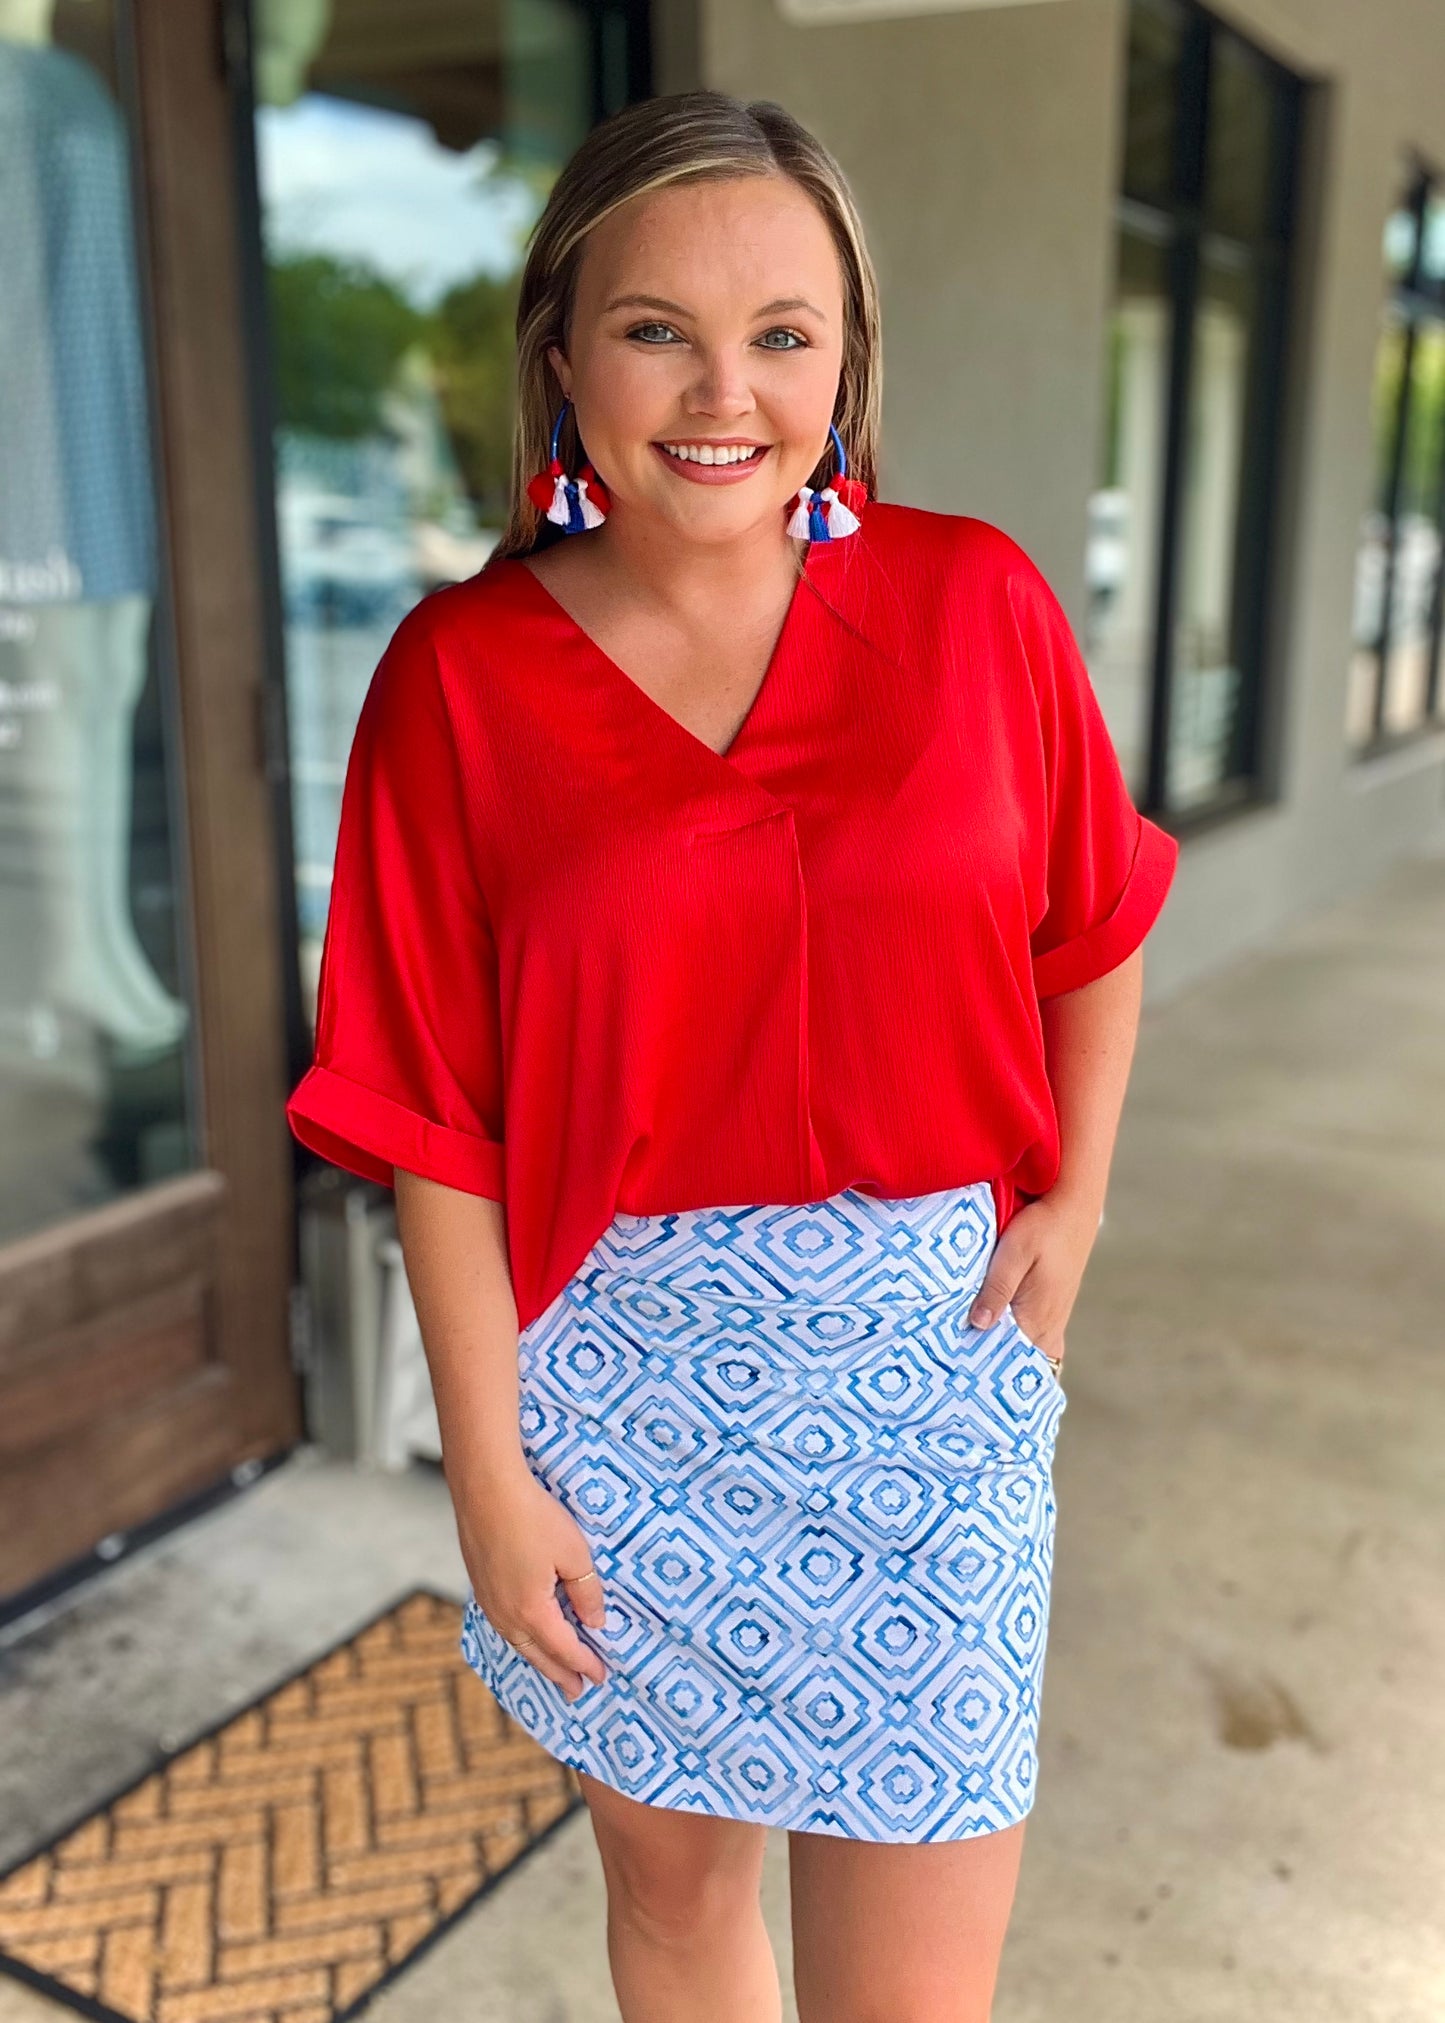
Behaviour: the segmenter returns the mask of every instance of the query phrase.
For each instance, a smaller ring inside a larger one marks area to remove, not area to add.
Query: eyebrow
[[[642,307],[660,310],[670,314],[686,317],[691,313],[684,306],[670,300],[645,294],[630,294],[614,297],[605,304],[603,314],[624,307]],[[825,323],[826,315],[806,298],[800,297],[776,298],[763,306],[755,313],[762,315],[797,310],[806,310]]]

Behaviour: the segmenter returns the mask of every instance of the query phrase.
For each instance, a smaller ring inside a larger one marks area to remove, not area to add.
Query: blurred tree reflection
[[[462,477],[484,523],[504,520],[508,507],[515,357],[513,336],[517,303],[518,277],[497,278],[485,273],[446,292],[429,321],[427,340],[436,369],[437,392]]]
[[[404,359],[419,352],[425,361],[463,482],[482,523],[505,518],[509,484],[517,279],[481,273],[447,291],[430,311],[419,310],[392,282],[365,264],[319,252],[273,258],[269,271],[278,424],[284,429],[346,442],[384,431],[383,399],[397,383]]]
[[[375,432],[381,427],[381,402],[407,349],[420,335],[426,320],[393,284],[361,264],[321,252],[274,257],[269,267],[277,420],[282,427],[346,441]]]

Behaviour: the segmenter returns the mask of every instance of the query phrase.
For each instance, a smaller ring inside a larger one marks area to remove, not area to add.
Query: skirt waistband
[[[880,1198],[851,1189],[812,1204],[717,1206],[643,1214],[618,1211],[582,1264],[576,1277],[594,1291],[646,1284],[701,1298],[773,1303],[912,1305],[946,1296],[975,1296],[998,1235],[992,1183],[980,1180],[911,1197]]]

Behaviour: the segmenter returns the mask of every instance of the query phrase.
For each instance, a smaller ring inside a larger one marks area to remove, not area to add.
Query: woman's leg
[[[644,1805],[581,1773],[580,1780],[589,1809],[607,1883],[609,1955],[616,1994],[625,2023],[779,2023],[782,2003],[777,1968],[761,1913],[758,1890],[767,1832],[763,1827]]]
[[[789,1836],[795,1980],[800,2023],[988,2023],[999,1962],[1015,1893],[1026,1821],[975,1839],[917,1845],[872,1843],[804,1833]]]

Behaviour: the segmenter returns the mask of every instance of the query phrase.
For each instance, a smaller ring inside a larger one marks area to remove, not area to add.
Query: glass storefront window
[[[194,1164],[187,1071],[190,1011],[182,958],[174,813],[179,772],[157,600],[161,585],[143,295],[132,201],[131,122],[118,82],[116,10],[104,1],[0,0],[0,592],[0,1241],[8,1240]]]
[[[1445,324],[1431,323],[1417,327],[1412,353],[1400,489],[1396,519],[1390,633],[1384,675],[1383,726],[1387,733],[1407,731],[1420,725],[1427,715],[1434,639],[1433,623],[1441,556],[1442,484],[1445,466]]]
[[[1271,158],[1275,142],[1275,105],[1270,79],[1261,59],[1237,37],[1220,34],[1211,40],[1208,139],[1205,175],[1205,221],[1210,230],[1237,240],[1255,242],[1266,238],[1273,227],[1270,215],[1272,193]]]
[[[1352,744],[1365,744],[1373,735],[1385,610],[1385,592],[1389,562],[1391,473],[1393,469],[1406,340],[1406,326],[1387,310],[1376,351],[1372,408],[1372,428],[1375,475],[1373,497],[1364,518],[1356,560],[1352,629],[1354,645],[1350,664],[1347,699],[1347,734]]]
[[[1445,277],[1445,203],[1432,178],[1415,168],[1406,197],[1385,222],[1382,251],[1387,290],[1376,354],[1372,400],[1373,490],[1362,519],[1355,567],[1353,641],[1347,686],[1346,736],[1355,752],[1429,728],[1445,715],[1445,679],[1442,675],[1442,600],[1445,596]]]
[[[1417,286],[1438,303],[1445,304],[1445,195],[1433,192],[1426,200],[1421,234],[1420,260]]]
[[[1301,82],[1192,0],[1130,0],[1125,61],[1125,122],[1120,159],[1114,299],[1110,325],[1100,479],[1089,506],[1090,670],[1135,795],[1147,812],[1187,817],[1238,805],[1256,791],[1271,555],[1302,95]]]
[[[567,0],[439,0],[420,11],[394,0],[347,8],[330,0],[255,0],[253,22],[257,157],[271,330],[278,538],[282,581],[303,992],[312,1019],[345,766],[359,708],[378,658],[401,616],[431,589],[476,573],[498,539],[508,506],[515,299],[526,238],[560,166],[590,126],[600,97],[599,68],[627,77],[616,43],[632,16]]]
[[[1173,186],[1176,170],[1180,70],[1187,27],[1187,13],[1180,0],[1134,0],[1129,9],[1125,86],[1125,108],[1121,186],[1125,196],[1147,203],[1166,203]]]
[[[1083,642],[1091,676],[1127,778],[1136,794],[1142,790],[1145,772],[1158,582],[1160,504],[1173,314],[1164,246],[1126,230],[1119,237],[1114,303],[1107,335],[1108,366],[1102,464],[1098,486],[1091,497],[1086,569],[1089,602]]]
[[[1186,424],[1179,571],[1175,615],[1168,785],[1168,806],[1181,811],[1210,800],[1234,772],[1237,725],[1243,686],[1236,626],[1236,547],[1240,515],[1249,372],[1257,321],[1256,292],[1248,266],[1206,251],[1201,263]]]

